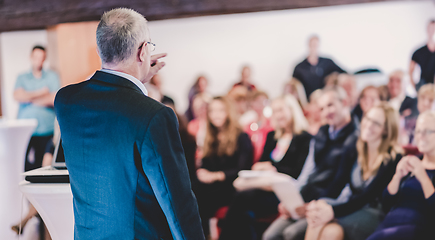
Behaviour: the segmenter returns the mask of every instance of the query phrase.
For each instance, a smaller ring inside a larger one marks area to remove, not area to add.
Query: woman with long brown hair
[[[357,144],[357,153],[344,155],[337,178],[326,196],[337,199],[324,199],[311,202],[307,208],[307,217],[308,225],[305,239],[326,239],[331,240],[348,238],[357,240],[366,238],[376,229],[382,218],[383,214],[379,200],[383,191],[394,175],[396,166],[401,157],[401,149],[398,145],[398,134],[399,120],[398,113],[388,103],[380,103],[369,110],[364,116],[361,123],[361,132]],[[348,183],[349,188],[345,187]]]
[[[201,166],[197,171],[197,177],[199,181],[198,187],[194,190],[197,197],[199,208],[205,234],[208,234],[208,223],[210,219],[220,207],[228,205],[232,199],[235,192],[233,182],[237,177],[238,171],[251,168],[253,157],[253,149],[252,144],[247,134],[242,131],[237,121],[235,110],[230,101],[223,97],[215,97],[210,103],[208,107],[207,122],[207,131],[204,144],[203,158]]]

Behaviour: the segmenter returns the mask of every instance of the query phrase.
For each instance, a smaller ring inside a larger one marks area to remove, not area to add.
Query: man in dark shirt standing
[[[293,73],[293,77],[297,78],[303,85],[308,99],[312,92],[325,86],[324,78],[330,74],[334,72],[343,73],[345,71],[335,64],[331,59],[319,57],[318,55],[319,39],[316,35],[309,38],[309,54],[307,58],[296,66]]]
[[[417,50],[413,53],[412,58],[409,69],[410,78],[411,82],[415,87],[417,92],[421,86],[427,83],[434,83],[435,71],[435,19],[432,19],[429,23],[427,29],[428,37],[427,44]],[[413,78],[413,73],[415,69],[416,64],[420,65],[421,71],[420,80],[416,85]]]

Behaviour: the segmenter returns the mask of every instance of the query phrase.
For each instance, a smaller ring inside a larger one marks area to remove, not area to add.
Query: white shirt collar
[[[113,70],[105,69],[101,69],[100,71],[115,75],[125,78],[131,81],[132,82],[137,86],[138,86],[143,93],[144,95],[148,96],[148,92],[146,88],[142,82],[141,82],[136,78],[128,74],[121,72]]]

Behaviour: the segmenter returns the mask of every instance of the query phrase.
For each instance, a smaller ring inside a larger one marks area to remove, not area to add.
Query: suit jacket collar
[[[316,136],[316,141],[322,141],[319,139],[329,140],[327,141],[341,142],[345,139],[351,134],[355,131],[358,130],[359,124],[358,124],[356,119],[352,118],[351,117],[351,121],[338,132],[334,140],[330,139],[329,130],[330,125],[325,125],[320,128],[318,133]]]
[[[110,84],[115,85],[122,87],[130,88],[131,89],[139,92],[139,93],[143,94],[142,90],[131,81],[123,77],[108,73],[100,71],[96,71],[94,75],[90,78],[90,80],[94,80]]]

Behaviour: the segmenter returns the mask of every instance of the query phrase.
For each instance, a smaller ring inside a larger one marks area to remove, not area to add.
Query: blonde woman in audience
[[[196,140],[197,150],[196,154],[197,164],[195,165],[199,166],[202,158],[203,148],[206,134],[207,124],[207,108],[208,104],[211,100],[208,94],[197,94],[194,98],[192,106],[194,118],[189,122],[187,126],[187,130],[190,135],[194,136]]]
[[[379,88],[375,87],[376,86],[369,85],[362,90],[359,97],[359,104],[356,106],[352,112],[352,115],[358,118],[359,121],[361,121],[364,114],[370,109],[381,101],[381,94]]]
[[[244,114],[248,109],[248,90],[245,86],[241,85],[236,85],[238,86],[234,86],[229,92],[228,91],[227,98],[232,101],[235,106],[237,119],[238,118]],[[243,123],[242,126],[243,128]]]
[[[294,96],[298,101],[302,108],[304,108],[308,103],[307,98],[304,87],[303,86],[301,82],[295,78],[292,78],[290,81],[285,84],[284,88],[283,95],[285,95],[289,94]]]
[[[398,128],[399,120],[398,113],[387,103],[380,103],[368,111],[364,116],[361,123],[361,132],[357,144],[357,153],[343,155],[338,175],[328,190],[325,198],[312,202],[308,205],[306,213],[308,224],[305,240],[339,240],[343,239],[364,240],[375,231],[383,216],[382,210],[379,199],[383,191],[393,177],[397,164],[401,158],[402,149],[398,145]]]
[[[210,219],[220,207],[228,205],[234,196],[235,190],[233,186],[233,182],[236,178],[239,171],[251,168],[253,157],[253,150],[251,142],[248,135],[243,132],[237,121],[235,110],[231,102],[224,97],[215,97],[210,103],[208,107],[207,120],[207,131],[204,144],[204,156],[202,160],[202,164],[197,171],[197,176],[199,183],[194,191],[198,201],[199,210],[205,234],[209,233],[208,225]]]
[[[308,127],[307,131],[312,135],[316,135],[320,127],[326,123],[322,122],[319,105],[318,104],[318,100],[321,96],[322,94],[322,90],[320,89],[316,89],[310,96],[310,100],[308,104],[306,106],[304,110],[304,113],[308,122]]]
[[[252,166],[252,170],[257,171],[269,171],[270,175],[257,178],[248,178],[240,177],[234,181],[234,186],[239,190],[229,208],[226,217],[222,223],[221,240],[240,239],[255,239],[256,232],[252,231],[254,222],[253,215],[258,218],[274,216],[278,213],[277,208],[279,201],[271,189],[271,185],[276,175],[285,174],[297,179],[301,172],[309,151],[310,141],[312,137],[307,131],[308,124],[296,99],[291,94],[277,98],[271,103],[272,111],[272,124],[275,130],[268,133],[262,156],[259,161]]]
[[[264,113],[265,108],[269,106],[269,99],[268,95],[264,92],[255,90],[249,96],[249,104],[250,108],[249,112],[253,115],[253,119],[244,127],[244,131],[250,136],[254,149],[254,163],[258,162],[263,152],[263,150],[267,137],[268,133],[273,130],[270,121],[270,116],[266,117]]]
[[[435,233],[434,229],[435,223],[435,153],[435,112],[431,111],[426,111],[418,117],[415,135],[418,149],[423,155],[422,161],[415,156],[409,155],[403,158],[397,166],[396,172],[388,186],[384,191],[383,202],[385,209],[391,209],[375,233],[370,236],[367,240],[376,240],[380,239],[389,240],[435,239]]]
[[[435,97],[435,85],[431,83],[421,86],[418,92],[417,101],[417,111],[410,115],[402,118],[401,129],[401,133],[400,131],[401,137],[401,144],[405,145],[408,144],[415,145],[414,138],[414,131],[418,115],[427,111],[433,110],[433,108]]]

